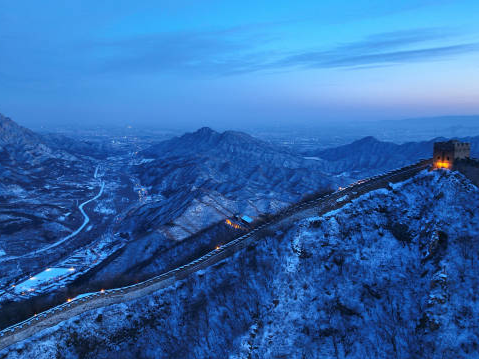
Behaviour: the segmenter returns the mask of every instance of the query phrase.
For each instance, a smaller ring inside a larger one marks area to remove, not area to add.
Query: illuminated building
[[[438,142],[434,143],[433,166],[436,170],[438,168],[453,169],[455,160],[466,159],[470,157],[470,143],[466,143],[455,140],[451,140],[446,142]]]

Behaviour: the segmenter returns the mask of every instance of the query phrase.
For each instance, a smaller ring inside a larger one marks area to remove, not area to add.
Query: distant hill
[[[59,153],[55,154],[53,149],[49,147],[43,138],[39,135],[17,124],[9,118],[0,114],[0,162],[3,164],[23,162],[40,162],[48,158],[54,157],[56,155],[69,157],[64,153]]]
[[[18,124],[9,118],[0,113],[0,163],[35,164],[51,159],[76,160],[78,156],[100,158],[104,158],[113,152],[111,148],[108,144],[96,144],[88,142],[76,140],[59,134],[50,134],[40,135]]]
[[[473,115],[471,116],[445,116],[435,117],[415,118],[399,120],[377,121],[366,122],[360,125],[357,129],[359,133],[366,133],[369,135],[377,135],[380,139],[401,143],[409,141],[423,141],[428,138],[447,137],[449,138],[475,136],[479,135],[479,115]]]
[[[473,128],[479,129],[479,115],[472,115],[468,116],[443,116],[433,117],[415,118],[399,120],[387,121],[380,122],[385,125],[388,123],[393,127],[399,127],[401,126],[411,128],[422,128],[426,129],[439,128],[460,129],[464,129]]]
[[[9,118],[4,116],[0,113],[0,146],[4,147],[7,146],[22,146],[40,143],[42,140],[41,136],[28,129],[23,127],[19,125]]]
[[[352,173],[352,177],[360,178],[369,174],[375,173],[388,170],[406,165],[423,158],[428,158],[432,157],[433,147],[434,142],[449,140],[445,138],[436,138],[430,141],[414,142],[408,142],[400,145],[390,142],[380,141],[373,137],[369,136],[346,145],[317,151],[310,151],[304,154],[308,157],[313,157],[321,160],[327,172],[334,174],[345,172]],[[474,137],[469,137],[459,138],[460,141],[471,142],[471,157],[479,157],[479,136]]]
[[[48,143],[50,147],[59,150],[64,150],[69,152],[78,156],[88,156],[99,159],[104,159],[109,156],[113,155],[117,153],[108,142],[95,142],[82,141],[68,137],[64,135],[55,133],[42,134],[42,138]]]

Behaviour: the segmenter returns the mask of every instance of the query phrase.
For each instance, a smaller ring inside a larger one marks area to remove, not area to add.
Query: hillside
[[[141,153],[139,163],[133,167],[133,173],[137,175],[140,183],[156,201],[142,206],[134,218],[137,229],[142,227],[145,222],[156,227],[168,224],[169,228],[163,229],[166,235],[174,238],[181,239],[235,213],[245,213],[254,218],[262,213],[274,212],[309,193],[333,187],[333,181],[323,172],[319,163],[308,161],[298,155],[256,139],[244,133],[228,131],[223,133],[218,133],[208,128],[204,128],[192,133],[188,133],[180,137],[169,140],[152,147]]]
[[[192,275],[183,281],[143,299],[82,314],[0,352],[0,358],[51,357],[116,358],[260,358],[273,357],[296,358],[469,358],[479,355],[477,324],[479,303],[476,297],[478,268],[475,264],[479,251],[479,190],[459,174],[444,172],[423,173],[403,183],[364,195],[341,209],[322,216],[301,221],[210,268]]]

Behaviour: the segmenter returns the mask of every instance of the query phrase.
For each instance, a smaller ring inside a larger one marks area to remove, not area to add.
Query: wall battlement
[[[454,170],[456,170],[460,172],[470,180],[478,187],[479,187],[479,159],[467,158],[468,159],[463,159],[455,161],[454,168]]]

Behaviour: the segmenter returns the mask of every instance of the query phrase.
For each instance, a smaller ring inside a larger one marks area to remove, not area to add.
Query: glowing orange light
[[[220,248],[219,244],[217,247],[216,245],[216,250],[219,250]]]
[[[450,163],[448,162],[443,162],[439,161],[435,163],[435,167],[438,168],[442,168],[449,169],[450,167]]]
[[[103,289],[102,288],[100,292],[103,293],[106,291]]]
[[[68,303],[72,301],[71,297],[70,299],[69,297],[67,300]]]
[[[241,226],[239,224],[235,223],[228,219],[226,219],[225,222],[230,226],[236,229],[241,229]]]

